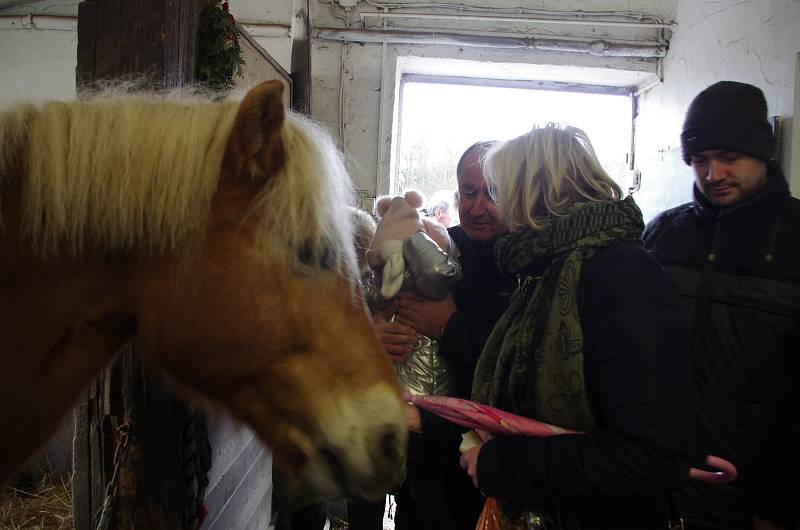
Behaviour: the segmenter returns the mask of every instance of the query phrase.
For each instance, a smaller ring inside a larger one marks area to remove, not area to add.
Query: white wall
[[[0,19],[0,70],[2,77],[0,84],[0,108],[22,98],[37,99],[67,99],[75,96],[75,70],[77,62],[76,50],[77,42],[77,24],[73,24],[73,29],[61,30],[11,29],[11,19]]]
[[[686,109],[691,101],[703,88],[720,80],[733,80],[750,83],[762,89],[768,102],[769,114],[785,118],[781,161],[795,195],[800,195],[800,175],[797,169],[799,160],[791,161],[791,134],[795,96],[795,56],[800,50],[800,3],[796,0],[728,0],[718,1],[679,0],[676,12],[677,29],[673,35],[669,52],[664,61],[664,83],[641,95],[636,140],[637,165],[642,172],[642,188],[636,197],[647,217],[664,209],[691,200],[692,177],[690,168],[681,162],[679,136]]]
[[[0,86],[0,107],[20,99],[69,99],[76,95],[75,71],[77,64],[77,19],[69,14],[59,20],[48,20],[48,16],[38,15],[33,16],[34,28],[30,27],[24,15],[4,15],[0,11],[0,71],[2,75]],[[280,25],[244,25],[248,31],[262,47],[270,53],[284,69],[289,70],[291,65],[291,43],[288,22]]]

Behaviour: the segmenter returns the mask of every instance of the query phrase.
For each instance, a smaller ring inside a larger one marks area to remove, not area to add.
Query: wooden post
[[[123,348],[118,359],[89,390],[84,400],[76,409],[76,434],[74,448],[74,525],[79,530],[94,528],[106,494],[105,489],[114,471],[114,454],[118,444],[120,427],[126,420],[131,422],[130,436],[123,463],[118,470],[118,491],[114,507],[113,528],[131,528],[178,529],[186,527],[187,486],[184,475],[183,430],[187,417],[187,407],[175,400],[159,381],[147,375],[131,343]],[[129,81],[134,88],[169,89],[191,83],[193,79],[197,17],[200,6],[196,0],[87,0],[79,3],[77,61],[76,75],[79,92],[103,82],[121,79]]]
[[[299,112],[309,115],[311,114],[311,26],[312,20],[310,0],[293,0],[294,15],[292,25],[291,75],[293,88],[292,95],[292,109]]]
[[[85,0],[79,4],[77,80],[79,88],[89,86],[97,81],[122,79],[131,79],[136,85],[154,89],[179,87],[192,82],[195,60],[195,38],[199,3],[195,0]]]

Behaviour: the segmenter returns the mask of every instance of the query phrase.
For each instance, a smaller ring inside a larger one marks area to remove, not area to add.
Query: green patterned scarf
[[[512,296],[509,307],[497,323],[484,348],[475,371],[472,399],[525,416],[576,430],[594,430],[596,426],[586,392],[584,377],[583,340],[577,297],[583,264],[601,248],[620,240],[639,240],[644,227],[641,213],[631,196],[623,200],[576,203],[562,216],[550,218],[543,229],[537,231],[527,228],[510,234],[498,240],[495,249],[496,258],[503,274],[519,278],[519,286]]]

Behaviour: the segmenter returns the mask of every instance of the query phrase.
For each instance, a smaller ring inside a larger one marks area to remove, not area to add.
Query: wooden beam
[[[106,488],[115,470],[114,456],[119,445],[121,425],[130,422],[127,448],[117,471],[117,493],[113,506],[112,528],[124,529],[147,528],[181,529],[187,527],[192,515],[187,513],[188,495],[185,473],[183,429],[189,413],[185,405],[175,400],[160,381],[146,374],[132,342],[122,349],[117,360],[89,390],[85,399],[76,410],[76,437],[74,447],[73,506],[75,527],[80,530],[95,528],[106,496]],[[132,88],[170,89],[192,83],[194,75],[197,17],[200,7],[198,0],[85,0],[79,4],[77,62],[76,75],[79,91],[93,88],[102,83],[121,79],[132,84]]]

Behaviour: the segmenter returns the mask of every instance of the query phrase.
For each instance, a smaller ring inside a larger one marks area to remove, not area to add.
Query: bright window
[[[444,189],[455,189],[455,165],[466,147],[479,140],[507,140],[525,133],[535,125],[557,122],[581,128],[587,133],[606,171],[627,191],[630,164],[632,117],[631,97],[625,89],[549,84],[550,89],[532,88],[543,83],[485,80],[448,82],[446,77],[406,76],[401,83],[398,136],[392,192],[400,193],[409,188],[419,189],[429,196]]]

